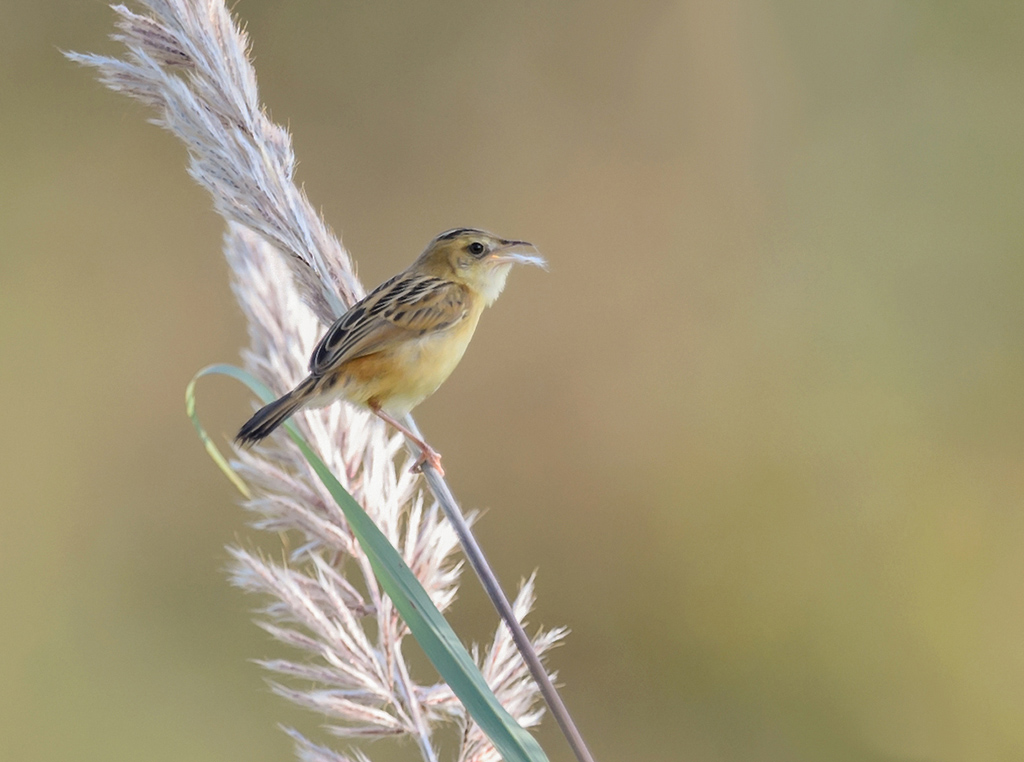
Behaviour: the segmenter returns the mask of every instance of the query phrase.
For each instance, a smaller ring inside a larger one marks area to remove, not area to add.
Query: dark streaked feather
[[[384,345],[403,336],[425,335],[429,332],[447,329],[464,318],[468,310],[470,295],[466,288],[454,282],[427,275],[402,274],[386,282],[354,306],[329,329],[313,351],[310,362],[310,371],[313,376],[320,376],[342,363],[377,351]]]
[[[453,239],[463,235],[473,234],[482,235],[489,235],[484,231],[474,228],[454,228],[438,235],[435,239],[435,241],[443,241]]]
[[[235,441],[242,446],[249,446],[263,439],[271,433],[311,398],[311,394],[316,385],[316,379],[308,377],[294,389],[278,399],[261,408],[243,425],[236,436]]]

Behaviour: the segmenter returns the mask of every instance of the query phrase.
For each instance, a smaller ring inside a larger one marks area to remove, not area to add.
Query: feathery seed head
[[[189,173],[210,195],[227,224],[223,248],[232,272],[232,287],[247,318],[250,346],[243,354],[245,368],[275,389],[289,388],[305,375],[307,358],[322,330],[365,293],[343,248],[293,180],[295,160],[288,131],[270,120],[259,100],[255,74],[247,55],[248,41],[221,0],[141,0],[149,15],[136,14],[121,4],[113,7],[125,52],[121,58],[69,53],[68,58],[96,69],[101,82],[154,108],[154,121],[181,139],[189,153]],[[305,459],[290,442],[273,440],[251,450],[236,450],[235,468],[253,492],[244,504],[256,528],[301,538],[285,563],[236,547],[230,548],[234,584],[267,597],[259,624],[276,638],[302,652],[295,658],[261,663],[283,681],[274,691],[327,717],[336,734],[351,737],[405,736],[414,740],[424,760],[438,759],[430,736],[435,725],[454,720],[466,728],[458,762],[496,760],[494,750],[446,685],[416,683],[402,654],[406,632],[341,513]],[[403,556],[437,606],[443,610],[455,599],[459,574],[456,534],[399,459],[403,441],[366,412],[337,405],[300,414],[296,422],[307,440]],[[526,726],[540,721],[539,694],[503,626],[480,658],[483,674],[511,714]],[[466,228],[444,233],[433,242],[453,264],[477,241],[487,248],[470,268],[496,299],[512,262],[542,264],[523,245]],[[290,731],[301,759],[319,762],[368,762],[358,749],[347,757]],[[515,613],[522,620],[533,601],[531,579],[516,598]],[[562,630],[536,634],[537,652],[542,654],[563,636]]]

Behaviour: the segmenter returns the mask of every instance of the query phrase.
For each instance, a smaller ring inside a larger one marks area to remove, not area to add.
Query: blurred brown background
[[[466,506],[488,509],[478,531],[507,586],[539,567],[538,623],[570,625],[574,634],[554,656],[569,704],[599,760],[1012,760],[1024,758],[1024,221],[1024,7],[1017,3],[859,3],[846,8],[809,2],[281,3],[240,0],[234,7],[250,31],[262,92],[275,118],[291,126],[305,188],[354,255],[369,286],[405,266],[440,229],[468,224],[535,241],[552,261],[552,272],[517,271],[456,374],[417,414]],[[285,761],[293,755],[278,721],[313,728],[320,722],[270,695],[252,658],[278,653],[249,619],[253,601],[227,586],[225,543],[252,537],[231,488],[204,454],[183,412],[183,387],[197,368],[235,358],[246,337],[219,251],[222,223],[184,172],[184,150],[135,106],[59,56],[59,49],[109,52],[112,15],[101,2],[5,0],[0,5],[0,420],[0,759]],[[241,388],[212,379],[200,399],[211,430],[226,437],[250,411]],[[465,638],[486,638],[494,616],[468,581],[453,618]],[[554,762],[570,757],[548,721],[541,737]],[[374,761],[407,757],[380,746]]]

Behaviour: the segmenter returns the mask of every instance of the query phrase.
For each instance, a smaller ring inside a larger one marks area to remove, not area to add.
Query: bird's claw
[[[444,470],[441,464],[441,457],[439,453],[431,449],[423,450],[411,469],[412,473],[422,473],[424,465],[428,463],[436,470],[442,478],[445,474]]]

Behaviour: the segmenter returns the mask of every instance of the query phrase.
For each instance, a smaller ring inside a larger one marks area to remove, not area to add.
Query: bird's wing
[[[310,361],[310,372],[314,375],[321,375],[341,363],[379,351],[391,342],[450,328],[465,318],[469,311],[469,292],[457,283],[426,275],[411,275],[403,273],[384,283],[355,305],[331,326],[313,351]]]

